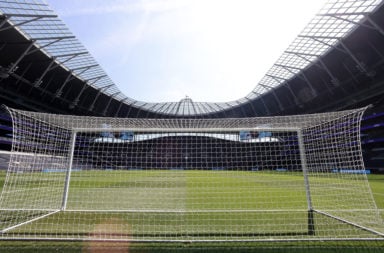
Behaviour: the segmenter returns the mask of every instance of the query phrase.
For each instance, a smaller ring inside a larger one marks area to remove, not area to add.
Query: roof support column
[[[312,94],[312,95],[316,95],[317,93],[313,86],[309,81],[305,75],[303,71],[302,70],[299,74],[298,72],[296,76],[305,82],[308,86]],[[295,52],[285,51],[285,53],[293,54],[302,59],[310,63],[314,63],[313,62],[309,60],[305,57],[303,56],[307,55],[313,57],[317,57],[318,60],[319,56],[317,55],[302,53]]]
[[[266,115],[270,115],[271,113],[265,102],[264,98],[265,97],[261,95],[260,97],[259,95],[259,98],[263,105],[265,109],[266,113]]]
[[[99,80],[105,77],[107,75],[102,75],[104,76],[100,76],[96,78],[90,83],[87,84],[85,81],[83,84],[83,86],[81,90],[78,94],[76,98],[73,101],[69,107],[71,109],[72,109],[76,106],[77,106],[80,100],[80,98],[86,89]],[[88,79],[87,81],[89,81]]]
[[[24,80],[25,80],[24,77],[28,72],[32,65],[32,62],[30,62],[30,64],[29,62],[25,68],[23,68],[22,72],[18,75],[17,80],[17,81],[13,84],[17,86],[21,82]],[[32,89],[33,88],[31,88],[30,93]],[[19,86],[18,91],[20,88]]]
[[[8,17],[4,15],[0,15],[0,20],[2,20],[0,23],[0,31],[2,27],[7,23],[8,19]]]
[[[112,101],[116,95],[120,94],[120,91],[117,92],[109,96],[109,100],[103,111],[103,115],[106,116],[107,113],[109,108]]]
[[[132,108],[132,104],[128,106],[128,110],[125,117],[132,117],[130,116]]]
[[[312,84],[308,79],[304,72],[301,72],[302,80],[304,80],[310,89],[313,96],[316,96],[317,92],[314,88]]]
[[[118,117],[119,114],[122,107],[125,103],[124,102],[129,98],[123,98],[125,99],[121,100],[118,108],[114,116],[114,117]]]
[[[64,82],[60,87],[55,93],[54,97],[56,98],[60,98],[63,92],[63,90],[67,83],[72,80],[72,72],[69,72]]]
[[[367,19],[372,25],[375,29],[377,31],[382,35],[384,36],[384,29],[377,24],[371,17],[367,17]]]
[[[279,79],[284,81],[284,85],[283,83],[282,87],[286,87],[290,92],[294,99],[294,103],[297,105],[298,104],[298,100],[296,95],[292,90],[288,84],[287,86],[288,80],[284,79],[285,78],[280,78],[276,76],[270,75],[266,75],[272,78],[278,82],[280,82]],[[287,68],[287,67],[280,65],[279,66],[296,75],[297,74],[292,71],[288,69]]]
[[[254,106],[252,102],[255,100],[248,99],[247,97],[245,98],[249,101],[247,102],[251,108],[253,112],[253,116],[252,114],[253,117],[259,116],[258,115],[257,111],[256,111]]]
[[[275,65],[284,69],[291,73],[295,76],[299,74],[291,70],[293,69],[301,71],[301,69],[289,66],[282,65],[276,64]],[[296,94],[295,94],[290,86],[288,81],[285,82],[287,83],[283,86],[285,87],[289,90],[294,99],[294,103],[297,105],[299,105],[299,101]]]
[[[51,69],[52,66],[55,62],[55,58],[52,58],[51,61],[42,74],[38,79],[37,78],[33,84],[34,87],[39,87],[41,85],[42,81],[42,80],[45,76]]]
[[[337,79],[326,65],[323,60],[319,58],[319,62],[322,68],[324,69],[331,79],[331,83],[335,86],[339,86],[340,85],[340,81]],[[328,90],[328,87],[327,88]]]
[[[101,93],[102,92],[98,91],[92,103],[88,109],[89,111],[93,111],[95,106],[95,104],[99,97]]]
[[[270,86],[259,83],[260,86],[271,92],[277,102],[279,108],[282,112],[283,109],[280,99],[278,98],[275,92],[274,88],[270,87]]]
[[[28,53],[30,49],[34,46],[34,42],[36,41],[30,41],[30,44],[28,46],[15,62],[11,64],[8,68],[7,73],[10,74],[11,74],[17,70],[18,66],[18,65],[21,61]]]
[[[357,65],[358,69],[363,73],[367,73],[366,67],[362,64],[352,52],[345,44],[344,42],[340,41],[340,44],[351,58],[354,60]]]
[[[88,109],[89,111],[93,111],[95,106],[95,104],[102,92],[107,89],[115,85],[113,84],[109,85],[108,85],[99,89],[98,90],[98,91],[92,103]]]
[[[328,37],[316,36],[300,36],[298,37],[309,38],[323,44],[331,47],[334,48],[334,49],[342,52],[345,53],[353,59],[357,65],[358,69],[363,73],[367,73],[366,67],[365,67],[363,63],[358,60],[357,58],[352,52],[345,44],[341,39],[342,38],[334,37],[329,37],[329,39],[335,39],[340,43],[338,44],[342,47],[341,49],[337,47],[334,45],[332,45],[321,40]]]

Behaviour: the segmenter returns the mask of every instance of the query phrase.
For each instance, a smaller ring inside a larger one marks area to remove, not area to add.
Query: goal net
[[[384,225],[372,195],[362,159],[360,140],[360,122],[364,109],[318,114],[278,117],[223,119],[138,119],[68,116],[21,111],[7,108],[13,120],[13,144],[9,166],[0,198],[0,239],[156,241],[210,241],[339,240],[384,239]]]

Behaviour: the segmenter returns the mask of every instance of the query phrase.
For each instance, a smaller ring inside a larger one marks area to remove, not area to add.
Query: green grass
[[[306,198],[301,174],[288,174],[280,173],[196,171],[130,171],[127,177],[127,172],[109,171],[73,172],[68,201],[68,209],[78,209],[84,207],[88,209],[133,209],[165,209],[188,210],[189,213],[148,212],[144,213],[95,213],[61,212],[11,231],[15,234],[34,231],[51,236],[52,230],[55,234],[88,236],[96,234],[94,230],[101,227],[101,231],[108,234],[112,229],[115,236],[124,236],[140,238],[153,238],[154,231],[158,239],[167,239],[177,235],[186,238],[204,239],[208,237],[219,240],[228,238],[237,239],[257,237],[263,239],[292,237],[307,238],[307,225]],[[128,244],[98,243],[97,247],[131,248],[129,252],[197,252],[203,249],[212,252],[228,252],[235,248],[242,253],[256,248],[261,252],[338,252],[358,252],[359,248],[365,252],[382,252],[383,242],[368,241],[354,242],[346,242],[248,243],[204,243],[143,244],[135,243]],[[20,242],[0,241],[1,252],[31,252],[36,248],[40,252],[58,250],[65,252],[86,252],[94,246],[91,242]],[[352,230],[350,226],[316,214],[317,236],[328,237],[362,236],[373,237],[370,233],[358,229]],[[53,182],[60,181],[53,173],[36,174],[22,177],[24,192],[38,191]],[[370,186],[378,208],[384,210],[384,175],[369,175]],[[348,184],[349,178],[336,181],[325,177],[330,186],[323,190],[332,191],[332,182],[336,187],[342,184]],[[61,198],[60,194],[53,196],[44,190],[39,193],[45,198],[57,202],[55,198]],[[22,199],[16,206],[28,200],[38,205],[38,200]],[[0,188],[3,183],[5,173],[0,171]],[[266,209],[274,209],[276,212],[261,212]],[[332,205],[332,201],[328,201],[323,205]],[[103,203],[96,203],[94,199],[99,199]],[[284,209],[296,210],[288,213]],[[238,210],[231,213],[225,210]],[[63,185],[57,184],[58,189]]]
[[[384,175],[369,175],[368,177],[370,186],[376,203],[377,207],[383,211],[384,209]]]

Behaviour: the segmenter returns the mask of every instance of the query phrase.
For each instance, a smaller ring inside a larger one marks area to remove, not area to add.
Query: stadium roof
[[[106,111],[113,100],[120,103],[120,108],[122,104],[126,105],[155,114],[180,116],[206,115],[220,112],[247,104],[256,99],[261,99],[264,94],[272,94],[281,108],[281,98],[275,94],[276,89],[285,85],[294,77],[299,77],[305,81],[307,77],[301,73],[314,64],[321,65],[325,71],[330,72],[320,58],[335,47],[348,53],[348,47],[344,46],[342,40],[365,22],[369,20],[369,28],[383,31],[374,21],[370,19],[369,14],[383,5],[383,1],[375,0],[358,1],[344,0],[330,0],[319,12],[288,47],[250,93],[246,96],[234,101],[216,103],[210,102],[194,102],[188,97],[176,102],[166,102],[162,103],[138,101],[123,94],[115,84],[81,43],[71,32],[50,7],[42,0],[9,0],[0,2],[0,30],[14,28],[24,35],[31,43],[25,51],[23,57],[38,50],[42,52],[52,60],[41,75],[33,81],[33,87],[39,87],[45,78],[47,73],[58,66],[66,70],[69,74],[55,91],[54,97],[61,98],[73,79],[78,79],[85,83],[71,103],[72,108],[77,106],[84,91],[89,87],[96,89],[97,94],[90,105],[89,110],[93,109],[97,100],[102,93],[110,98],[105,107]],[[1,78],[5,78],[19,67],[17,61],[8,66],[1,66]],[[315,94],[316,92],[311,83],[306,81],[308,87],[307,92]],[[332,81],[337,86],[339,81],[335,77]],[[364,69],[364,65],[359,66]]]

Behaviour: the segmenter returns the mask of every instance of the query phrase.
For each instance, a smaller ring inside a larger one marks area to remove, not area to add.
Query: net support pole
[[[72,169],[73,163],[74,152],[76,139],[76,135],[77,135],[75,131],[73,131],[71,137],[70,147],[69,152],[69,157],[68,166],[66,174],[64,189],[63,194],[61,210],[64,211],[65,211],[67,203],[69,187]]]
[[[304,141],[303,137],[302,130],[298,130],[297,133],[298,141],[300,156],[301,165],[303,173],[304,181],[306,196],[308,211],[307,216],[308,214],[308,234],[311,235],[315,235],[314,217],[314,213],[313,209],[312,200],[309,181],[308,174],[308,169],[306,155]]]

